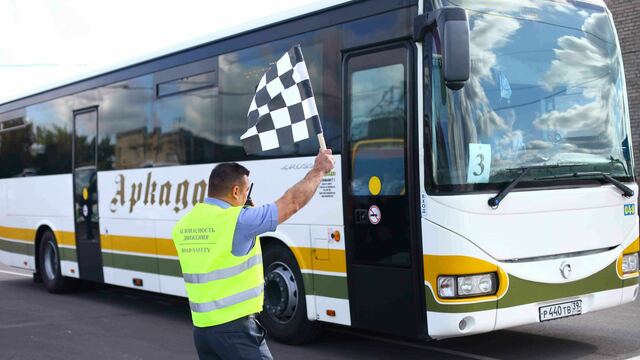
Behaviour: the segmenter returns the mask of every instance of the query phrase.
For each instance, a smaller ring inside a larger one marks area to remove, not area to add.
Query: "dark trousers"
[[[259,359],[274,360],[265,341],[266,332],[253,315],[251,315],[220,325],[202,328],[194,327],[194,341],[200,360],[248,360]]]

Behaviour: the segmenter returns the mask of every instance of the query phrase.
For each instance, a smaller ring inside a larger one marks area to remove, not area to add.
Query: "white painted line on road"
[[[37,322],[30,322],[17,324],[7,325],[2,325],[0,326],[0,330],[10,329],[15,328],[30,327],[35,326],[39,326],[45,324],[45,322],[39,321]]]
[[[0,273],[4,273],[7,274],[20,276],[27,277],[31,277],[34,275],[30,274],[26,274],[14,272],[8,271],[0,270]]]
[[[640,360],[640,356],[635,356],[633,357],[628,358],[625,360]]]

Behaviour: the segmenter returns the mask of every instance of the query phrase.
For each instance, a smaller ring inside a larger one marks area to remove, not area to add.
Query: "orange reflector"
[[[143,286],[143,280],[138,278],[133,278],[133,285],[136,286]]]
[[[327,315],[333,317],[337,316],[336,315],[336,314],[335,310],[327,309],[326,312]]]
[[[337,242],[339,242],[341,238],[341,236],[340,232],[336,230],[337,231],[334,231],[331,235],[332,239],[333,239]]]

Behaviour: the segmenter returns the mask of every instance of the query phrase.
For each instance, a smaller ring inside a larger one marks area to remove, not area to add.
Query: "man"
[[[178,253],[194,323],[194,340],[200,359],[273,359],[265,341],[265,332],[253,315],[262,311],[264,279],[260,243],[257,235],[269,231],[274,231],[278,225],[285,221],[307,204],[317,189],[322,179],[335,165],[331,150],[323,150],[317,155],[313,167],[302,180],[289,189],[276,202],[257,207],[243,207],[247,201],[249,186],[249,170],[236,163],[222,163],[213,169],[209,178],[208,197],[180,219],[173,230],[173,240]]]

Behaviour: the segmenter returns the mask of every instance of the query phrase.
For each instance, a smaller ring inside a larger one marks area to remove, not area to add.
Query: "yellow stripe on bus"
[[[172,239],[127,236],[101,234],[102,245],[102,249],[108,250],[139,253],[149,255],[178,256]],[[291,249],[301,269],[333,272],[346,273],[346,256],[344,250],[328,250],[328,260],[322,260],[315,259],[315,253],[316,249],[304,247],[292,247]]]
[[[638,252],[640,252],[640,238],[636,238],[623,252],[623,254],[628,254]]]
[[[343,273],[346,273],[346,255],[344,250],[338,250],[330,249],[332,250],[322,249],[325,254],[328,250],[328,256],[325,256],[326,260],[322,259],[316,259],[315,252],[319,249],[303,247],[293,247],[291,249],[295,256],[301,269],[308,270],[323,271]]]
[[[59,245],[62,245],[76,247],[76,243],[75,232],[61,231],[55,231],[55,233],[56,239]]]
[[[101,234],[102,245],[102,249],[115,251],[132,252],[152,255],[173,256],[177,256],[177,252],[171,239],[126,236],[116,235]]]
[[[31,229],[8,227],[0,226],[0,237],[7,239],[21,241],[30,243],[34,243],[35,239],[36,231]]]

